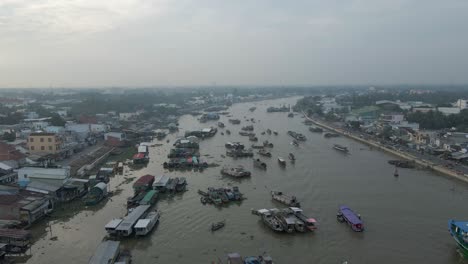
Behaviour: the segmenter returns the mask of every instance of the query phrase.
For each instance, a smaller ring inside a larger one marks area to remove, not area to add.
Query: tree
[[[10,142],[12,142],[16,140],[16,133],[12,132],[5,132],[2,137],[3,140]]]
[[[52,114],[50,121],[50,124],[53,126],[64,126],[66,122],[65,121],[64,119],[57,114]]]

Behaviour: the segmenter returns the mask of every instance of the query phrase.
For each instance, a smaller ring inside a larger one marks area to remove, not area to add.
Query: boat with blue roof
[[[364,227],[363,223],[359,214],[357,214],[351,209],[347,206],[340,206],[337,216],[337,220],[340,222],[345,222],[349,224],[352,229],[352,230],[356,232],[360,232],[364,231]]]
[[[448,224],[449,232],[456,242],[464,255],[468,257],[468,221],[458,221],[451,219],[448,222]]]

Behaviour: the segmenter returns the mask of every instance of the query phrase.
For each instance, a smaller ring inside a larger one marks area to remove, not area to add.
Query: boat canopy
[[[463,232],[468,233],[468,222],[464,221],[456,221],[452,220],[451,222],[451,226],[452,225],[456,227],[457,227],[463,231]]]
[[[260,214],[268,214],[271,212],[267,209],[259,209],[257,212]]]
[[[113,229],[117,228],[117,227],[122,221],[122,219],[115,219],[111,220],[108,224],[105,225],[105,229]]]
[[[295,213],[301,213],[304,211],[300,208],[296,207],[290,207],[291,210]]]
[[[147,228],[151,220],[149,219],[139,219],[137,223],[135,224],[134,228]]]
[[[169,177],[165,175],[161,177],[157,182],[155,181],[153,185],[155,187],[162,187],[166,186],[169,180]]]
[[[341,206],[340,209],[340,211],[347,220],[354,225],[361,224],[362,224],[362,222],[359,218],[349,207],[345,206]]]
[[[88,263],[92,264],[113,263],[116,259],[118,255],[120,243],[119,241],[113,241],[110,240],[102,242],[101,243],[96,250],[95,254],[92,257]]]

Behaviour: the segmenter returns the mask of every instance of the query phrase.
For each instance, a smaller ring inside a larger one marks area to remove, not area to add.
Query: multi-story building
[[[48,133],[41,132],[37,133],[31,133],[28,138],[27,143],[28,149],[30,153],[35,154],[55,154],[61,152],[62,142],[61,138],[57,134],[53,133]]]

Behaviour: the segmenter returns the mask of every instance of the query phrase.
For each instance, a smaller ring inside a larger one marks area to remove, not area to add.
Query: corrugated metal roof
[[[94,254],[88,263],[91,264],[100,264],[113,263],[117,257],[119,250],[120,242],[118,241],[104,241],[98,246]]]
[[[0,237],[10,238],[17,239],[26,239],[31,237],[31,235],[30,231],[17,229],[0,228]]]

